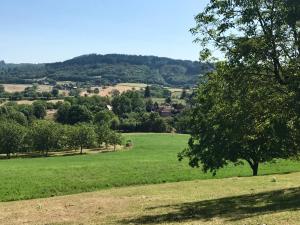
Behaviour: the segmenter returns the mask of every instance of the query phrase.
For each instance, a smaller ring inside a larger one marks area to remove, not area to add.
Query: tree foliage
[[[0,153],[5,154],[6,154],[9,159],[11,157],[9,156],[13,153],[19,152],[24,146],[24,139],[26,135],[26,131],[24,127],[21,125],[11,120],[2,120],[0,124]]]
[[[191,31],[197,36],[196,41],[202,45],[202,49],[201,53],[202,59],[207,59],[211,58],[213,49],[217,49],[224,53],[226,57],[232,66],[238,66],[240,71],[247,71],[249,67],[254,68],[260,67],[259,74],[266,76],[273,76],[280,84],[288,84],[299,87],[299,68],[300,46],[300,28],[297,24],[297,20],[299,20],[300,2],[296,0],[272,0],[268,1],[262,0],[250,0],[246,1],[234,0],[221,0],[219,1],[211,0],[205,9],[195,17],[197,24]]]
[[[38,119],[44,119],[44,118],[46,115],[46,106],[43,102],[37,101],[38,102],[34,102],[33,105],[33,112],[34,116]]]
[[[36,151],[40,151],[44,153],[46,157],[47,155],[48,157],[48,152],[52,150],[59,150],[61,147],[61,137],[63,136],[63,132],[62,127],[58,124],[52,121],[42,120],[36,120],[38,121],[34,121],[30,130],[30,134],[28,137],[30,138],[31,142],[32,149]]]
[[[289,106],[293,101],[293,93],[288,92],[287,88],[282,86],[275,81],[267,83],[259,77],[247,76],[243,76],[243,79],[235,80],[236,73],[227,63],[220,63],[216,72],[207,76],[207,81],[199,85],[196,97],[196,104],[192,110],[192,117],[190,123],[192,136],[189,141],[189,148],[184,151],[180,154],[180,158],[185,157],[189,158],[191,166],[197,166],[203,165],[203,170],[215,173],[218,169],[223,167],[230,162],[237,164],[244,161],[248,162],[253,171],[253,175],[257,175],[259,163],[269,162],[274,159],[296,157],[299,153],[300,136],[299,129],[299,119],[297,113]],[[283,92],[278,92],[279,88]]]
[[[238,163],[242,160],[247,161],[253,170],[253,175],[257,175],[259,163],[270,161],[274,159],[291,157],[299,155],[299,149],[300,77],[299,71],[300,65],[300,27],[296,25],[299,18],[300,1],[290,0],[250,0],[246,1],[234,0],[211,0],[203,11],[195,17],[197,25],[190,31],[198,37],[194,40],[202,45],[201,59],[212,60],[213,56],[212,51],[217,50],[223,52],[226,62],[219,64],[216,72],[209,75],[201,80],[196,96],[193,100],[192,129],[192,136],[189,143],[189,148],[180,155],[180,157],[187,156],[192,166],[200,166],[199,162],[203,163],[203,170],[215,172],[229,162]]]
[[[96,134],[93,126],[86,124],[80,123],[70,127],[69,138],[69,145],[75,149],[80,148],[80,154],[84,153],[83,152],[83,148],[86,148],[95,146],[96,138]]]

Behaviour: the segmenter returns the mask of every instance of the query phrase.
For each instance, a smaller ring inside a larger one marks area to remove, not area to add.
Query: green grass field
[[[287,174],[251,177],[200,180],[171,183],[113,188],[94,192],[23,201],[0,203],[0,225],[7,225],[18,224],[35,225],[39,224],[58,225],[97,225],[118,224],[139,225],[143,224],[156,225],[172,225],[176,224],[189,225],[261,225],[266,224],[271,225],[299,225],[300,211],[300,172]]]
[[[198,169],[193,169],[188,166],[186,161],[182,162],[178,162],[177,157],[177,153],[186,147],[188,136],[184,135],[168,134],[127,134],[125,138],[133,141],[134,146],[131,150],[125,151],[78,156],[54,157],[45,158],[0,160],[0,201],[6,201],[46,197],[91,191],[113,187],[117,187],[144,184],[149,184],[213,178],[211,174],[204,174]],[[261,166],[259,174],[287,173],[288,172],[300,171],[300,163],[291,161],[282,161],[276,164],[266,164]],[[238,167],[230,166],[219,171],[216,178],[220,178],[236,176],[251,176],[251,171],[247,165]]]

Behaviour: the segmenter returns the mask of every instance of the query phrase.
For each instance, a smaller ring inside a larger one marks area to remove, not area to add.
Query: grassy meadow
[[[93,191],[106,188],[146,184],[152,184],[214,178],[211,174],[204,174],[198,169],[193,169],[188,166],[187,161],[179,162],[177,158],[177,153],[187,146],[188,135],[168,134],[126,134],[124,138],[132,140],[134,145],[132,149],[123,151],[76,156],[22,159],[0,160],[0,201],[7,201],[37,198]],[[261,165],[259,172],[260,175],[267,174],[294,172],[300,170],[300,163],[292,161],[281,161],[276,164],[269,164]],[[215,178],[220,178],[239,176],[251,176],[251,171],[248,165],[235,167],[231,165],[219,171]]]
[[[298,225],[300,216],[300,190],[299,185],[300,173],[290,173],[292,174],[251,177],[201,180],[129,187],[115,188],[88,193],[22,201],[0,203],[0,225],[20,224],[35,225],[39,224],[64,225],[76,225],[125,224],[138,225],[143,224],[156,225],[161,224],[210,225],[260,225],[264,224],[273,225]],[[273,181],[276,176],[276,182]]]

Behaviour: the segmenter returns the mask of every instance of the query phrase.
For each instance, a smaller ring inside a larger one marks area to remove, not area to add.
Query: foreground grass
[[[294,173],[283,175],[276,175],[276,183],[273,175],[269,176],[252,177],[189,181],[174,183],[118,188],[89,193],[42,199],[30,200],[18,202],[0,203],[0,225],[22,224],[76,225],[83,224],[91,225],[108,224],[167,224],[206,225],[235,224],[252,225],[256,224],[289,225],[298,225],[300,218],[300,173]]]
[[[191,169],[186,162],[178,162],[177,157],[177,153],[186,147],[188,136],[184,135],[166,134],[132,134],[125,137],[131,139],[134,145],[133,149],[125,151],[90,155],[28,159],[0,160],[0,201],[6,201],[46,197],[92,191],[114,187],[128,186],[133,185],[161,183],[213,178],[211,174],[203,174],[199,169]],[[300,171],[300,163],[291,161],[282,161],[277,164],[267,164],[260,167],[259,174],[288,173],[286,172]],[[251,171],[247,165],[237,167],[229,166],[218,173],[216,178],[220,178],[236,176],[251,176]]]

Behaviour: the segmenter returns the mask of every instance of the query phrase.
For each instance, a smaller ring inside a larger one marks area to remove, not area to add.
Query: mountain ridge
[[[108,54],[104,55],[98,54],[86,54],[69,59],[61,62],[34,64],[27,63],[23,64],[6,64],[3,60],[0,64],[0,83],[11,82],[20,83],[24,82],[27,83],[32,80],[44,77],[56,81],[67,81],[85,82],[93,84],[114,84],[122,82],[129,82],[144,83],[174,86],[193,86],[198,80],[201,75],[213,70],[213,65],[196,61],[175,59],[164,57],[137,55],[115,54]]]

